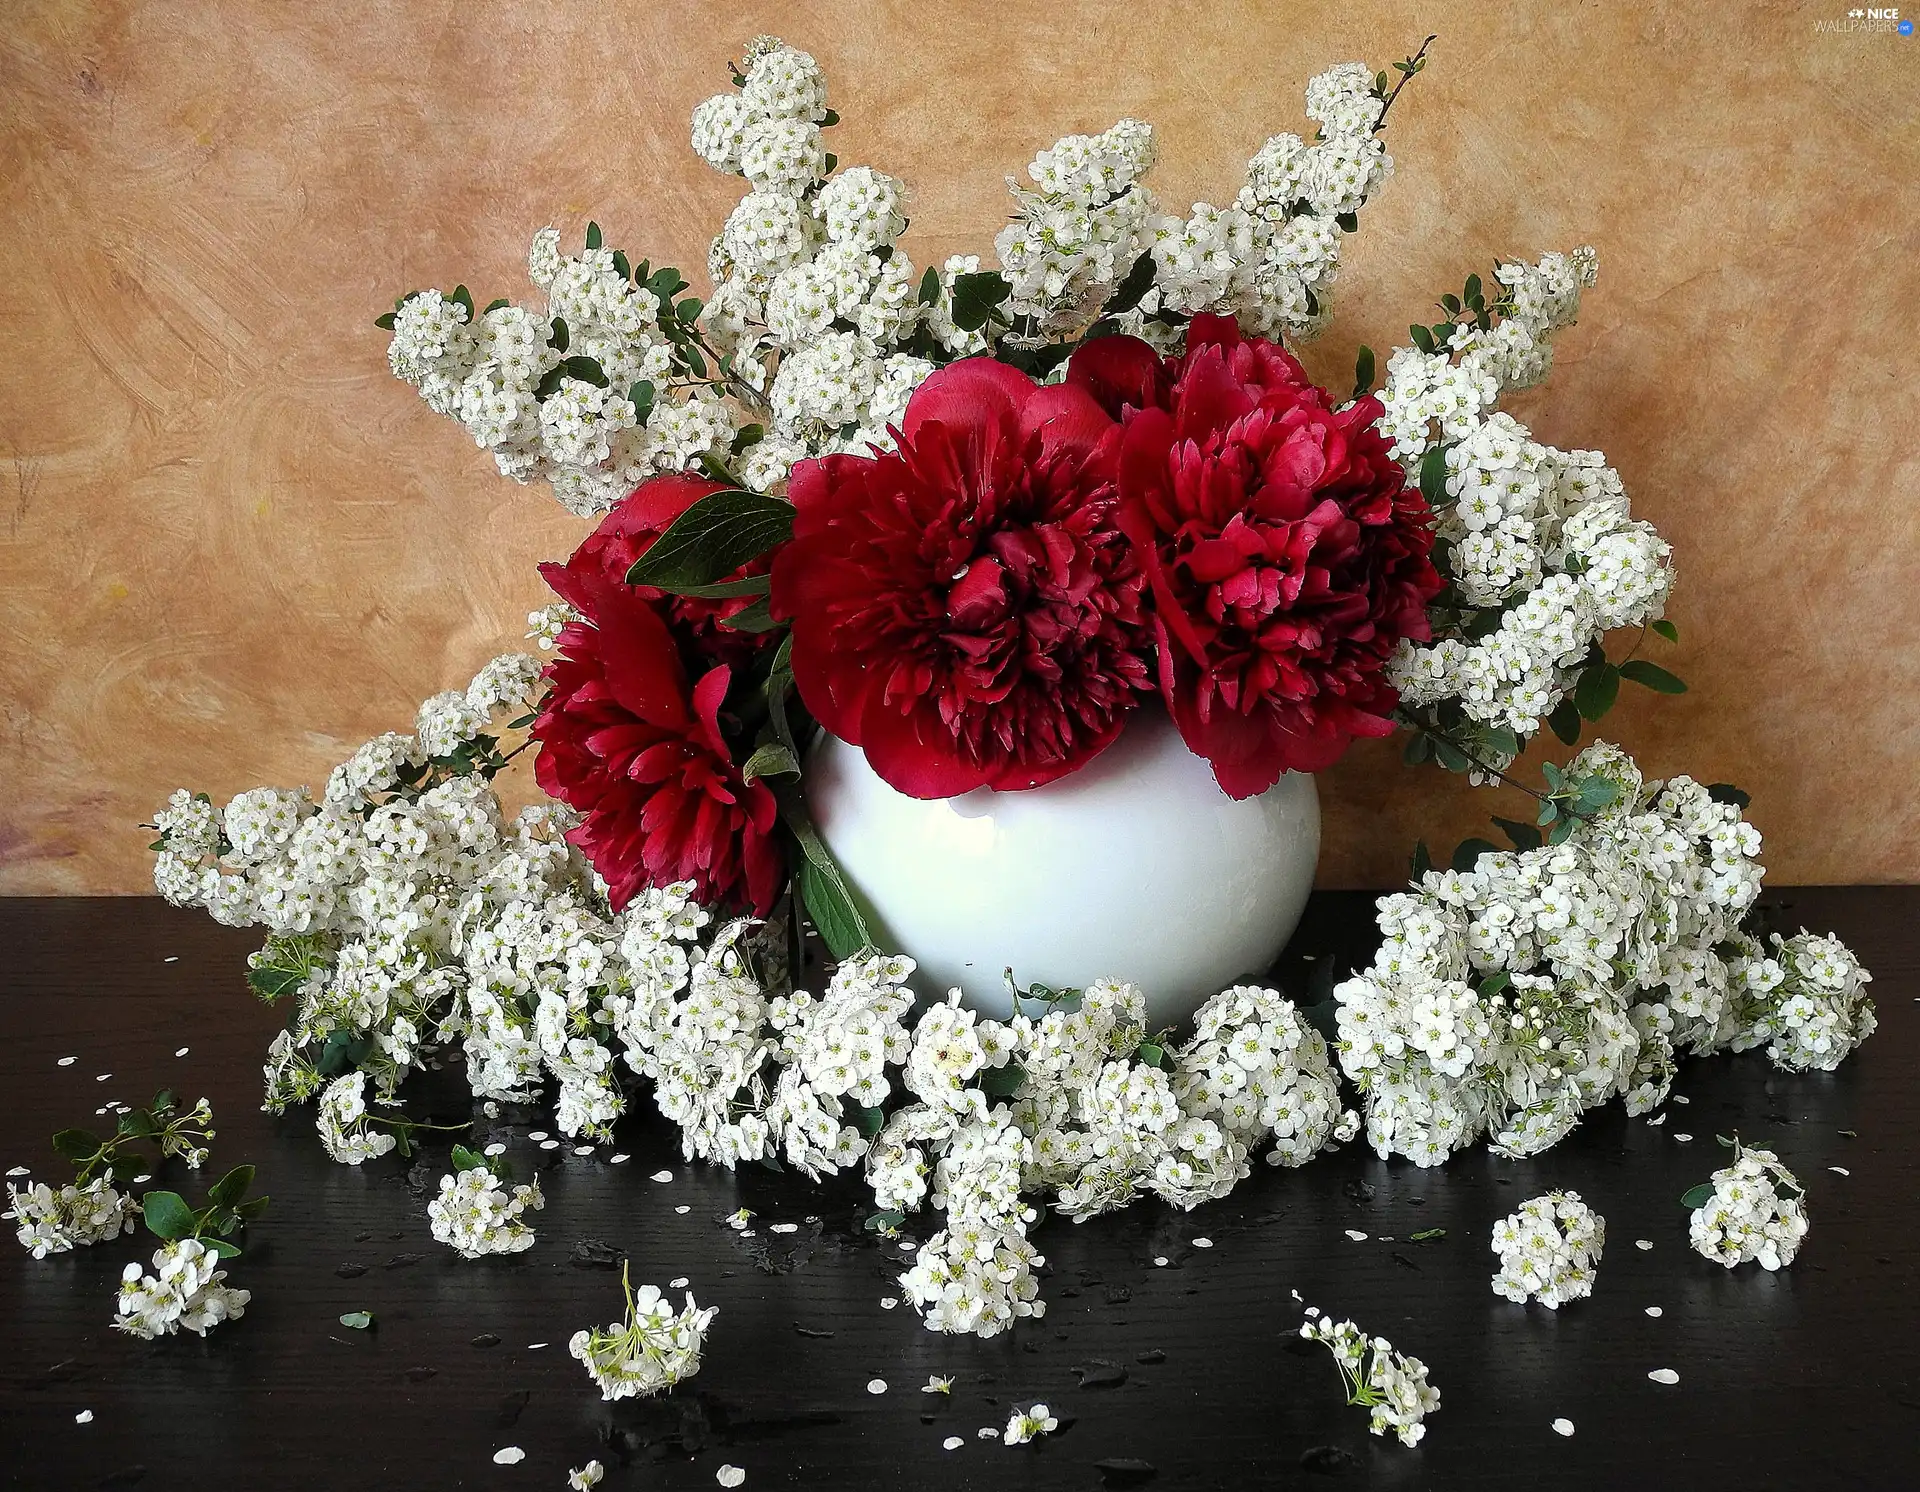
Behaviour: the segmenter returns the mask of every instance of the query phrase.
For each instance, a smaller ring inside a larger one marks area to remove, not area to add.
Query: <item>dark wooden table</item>
[[[0,1474],[11,1487],[152,1489],[564,1487],[568,1468],[599,1457],[611,1488],[711,1488],[723,1462],[743,1467],[752,1488],[1092,1488],[1125,1482],[1104,1460],[1149,1462],[1152,1488],[1890,1488],[1920,1485],[1920,1112],[1913,1075],[1920,1050],[1920,887],[1775,892],[1783,922],[1842,934],[1873,969],[1883,1028],[1838,1075],[1785,1076],[1754,1054],[1686,1064],[1663,1128],[1606,1108],[1548,1156],[1518,1164],[1473,1152],[1434,1172],[1378,1161],[1357,1145],[1294,1172],[1263,1167],[1229,1199],[1183,1215],[1153,1201],[1080,1227],[1056,1218],[1037,1233],[1050,1265],[1047,1317],[988,1342],[929,1333],[906,1305],[888,1310],[899,1254],[860,1229],[861,1188],[682,1164],[672,1129],[645,1104],[618,1131],[628,1163],[539,1149],[524,1137],[551,1116],[515,1111],[477,1131],[540,1172],[549,1202],[530,1253],[470,1264],[428,1237],[424,1203],[445,1166],[444,1148],[347,1169],[325,1159],[306,1110],[276,1121],[258,1111],[260,1057],[279,1017],[245,992],[241,960],[258,939],[149,900],[0,900],[0,1165],[57,1175],[46,1137],[113,1098],[138,1104],[165,1084],[214,1102],[216,1169],[252,1160],[274,1202],[232,1278],[255,1293],[244,1321],[149,1345],[109,1330],[118,1273],[153,1247],[144,1235],[38,1262],[7,1240],[0,1275]],[[1723,1162],[1713,1134],[1735,1131],[1773,1146],[1807,1184],[1813,1229],[1798,1265],[1779,1275],[1714,1267],[1689,1251],[1680,1194]],[[620,1299],[611,1251],[630,1254],[637,1282],[689,1277],[699,1300],[719,1306],[703,1372],[666,1399],[604,1404],[565,1346],[573,1330],[613,1318]],[[1489,1225],[1523,1199],[1554,1186],[1579,1190],[1606,1218],[1609,1238],[1594,1299],[1554,1312],[1510,1305],[1490,1292]],[[1425,1358],[1445,1401],[1417,1450],[1371,1438],[1323,1349],[1298,1342],[1294,1291]],[[1291,953],[1367,954],[1368,899],[1318,896]],[[1037,1446],[1009,1449],[975,1434],[1036,1397],[1054,1405],[1063,1429]],[[343,1330],[337,1317],[364,1308],[378,1317],[374,1332]],[[759,1214],[750,1240],[723,1222],[742,1204]],[[919,1391],[933,1373],[953,1375],[950,1399]],[[525,1448],[517,1467],[491,1461],[507,1445]]]

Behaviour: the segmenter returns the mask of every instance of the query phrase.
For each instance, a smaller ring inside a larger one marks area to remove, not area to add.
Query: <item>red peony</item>
[[[1091,341],[1073,355],[1068,378],[1125,423],[1119,465],[1123,528],[1138,547],[1152,583],[1161,690],[1189,748],[1211,762],[1220,786],[1235,799],[1258,794],[1289,770],[1319,771],[1338,759],[1354,737],[1388,735],[1398,693],[1385,681],[1385,663],[1400,639],[1429,637],[1426,604],[1442,585],[1431,561],[1431,512],[1373,427],[1382,410],[1370,396],[1341,411],[1280,345],[1243,336],[1229,317],[1194,318],[1184,358],[1163,360],[1137,338],[1113,337]]]
[[[900,791],[919,798],[941,798],[978,788],[1029,789],[1080,768],[1116,738],[1127,714],[1152,687],[1142,571],[1118,525],[1114,462],[1120,429],[1081,388],[1043,387],[1005,364],[982,358],[962,361],[933,374],[912,396],[898,431],[898,453],[830,456],[797,465],[788,485],[796,510],[793,538],[773,562],[772,606],[776,617],[791,618],[793,676],[805,705],[827,729],[862,748],[877,773]]]
[[[630,587],[569,564],[554,585],[585,618],[565,627],[557,640],[561,656],[546,670],[550,691],[531,732],[541,743],[535,771],[541,789],[587,815],[568,835],[609,884],[611,905],[617,912],[645,887],[691,879],[700,900],[747,906],[760,916],[769,913],[780,891],[781,858],[772,838],[778,810],[763,782],[743,783],[720,730],[719,714],[732,678],[727,665],[712,666],[690,689],[679,651],[656,606]]]
[[[723,484],[697,474],[680,472],[656,476],[642,483],[610,511],[564,564],[544,563],[539,569],[557,594],[580,611],[586,609],[575,594],[583,578],[597,577],[624,587],[628,571],[677,518],[701,498],[725,488]],[[755,598],[702,599],[668,595],[651,587],[634,587],[633,594],[661,604],[676,636],[703,656],[739,664],[768,643],[768,634],[737,631],[719,626],[718,622],[747,608]],[[766,571],[762,560],[737,570],[728,580]]]

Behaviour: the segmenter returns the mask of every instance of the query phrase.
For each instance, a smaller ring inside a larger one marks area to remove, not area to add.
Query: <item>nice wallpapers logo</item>
[[[1815,34],[1849,34],[1858,35],[1889,34],[1911,38],[1914,33],[1914,20],[1902,17],[1899,8],[1883,7],[1851,8],[1844,18],[1818,19],[1813,22]]]

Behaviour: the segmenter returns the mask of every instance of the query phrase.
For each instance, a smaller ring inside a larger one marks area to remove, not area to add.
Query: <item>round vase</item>
[[[824,733],[807,760],[804,787],[812,819],[846,875],[880,945],[916,960],[915,989],[934,998],[958,987],[971,1007],[1004,1020],[1012,1011],[1002,971],[1010,968],[1017,983],[1075,989],[1103,977],[1132,981],[1144,991],[1152,1028],[1180,1024],[1210,995],[1269,970],[1297,924],[1314,879],[1319,843],[1319,806],[1312,776],[1289,773],[1262,795],[1236,802],[1219,789],[1208,763],[1190,752],[1164,711],[1149,707],[1087,768],[1035,790],[1000,792],[984,788],[946,800],[919,800],[897,792],[874,772],[860,749]]]

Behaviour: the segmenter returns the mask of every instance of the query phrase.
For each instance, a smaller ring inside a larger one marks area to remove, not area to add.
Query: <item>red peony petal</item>
[[[914,392],[900,426],[901,439],[909,445],[915,442],[923,425],[935,422],[975,431],[1017,418],[1021,407],[1034,391],[1033,381],[1013,367],[989,357],[975,357],[952,363],[930,375]]]
[[[1165,408],[1172,382],[1167,378],[1161,357],[1149,344],[1133,336],[1100,337],[1076,349],[1068,364],[1067,384],[1082,388],[1116,421],[1130,409]]]

